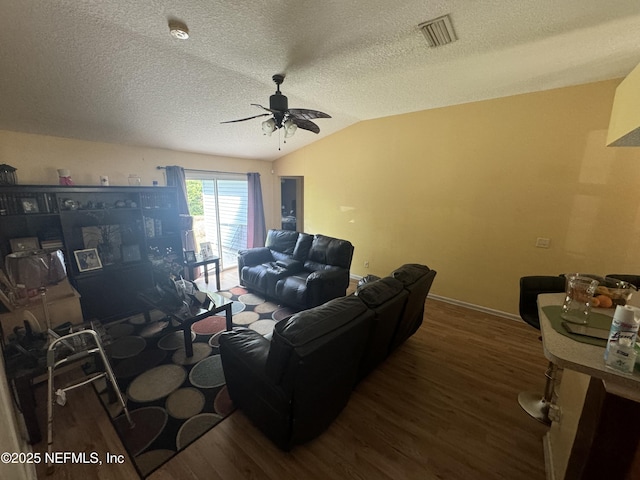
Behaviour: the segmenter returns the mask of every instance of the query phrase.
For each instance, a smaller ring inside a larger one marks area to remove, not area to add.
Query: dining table
[[[557,480],[618,479],[640,479],[640,365],[636,364],[633,373],[625,373],[605,366],[604,355],[607,340],[569,333],[565,327],[561,316],[561,307],[565,297],[562,292],[538,295],[538,307],[544,356],[557,367],[558,373],[552,401],[549,407],[549,417],[553,421],[543,440],[547,478]],[[608,332],[615,309],[592,308],[587,324]],[[636,306],[640,303],[640,295],[631,298],[630,304]]]

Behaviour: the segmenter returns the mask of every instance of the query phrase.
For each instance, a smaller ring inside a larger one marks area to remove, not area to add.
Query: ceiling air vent
[[[422,23],[419,26],[427,41],[429,47],[437,47],[451,43],[457,40],[449,15],[444,15],[444,16]]]

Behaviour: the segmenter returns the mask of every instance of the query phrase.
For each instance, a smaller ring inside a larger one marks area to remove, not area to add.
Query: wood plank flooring
[[[420,330],[356,388],[347,407],[325,433],[315,440],[285,453],[273,446],[238,410],[151,475],[149,480],[190,479],[274,479],[359,479],[366,480],[389,479],[468,479],[541,480],[545,478],[542,438],[547,428],[529,417],[518,407],[517,394],[523,390],[543,391],[546,363],[537,331],[525,324],[429,299],[426,304],[425,320]],[[121,465],[58,465],[52,475],[46,476],[44,466],[37,466],[39,479],[135,479],[137,475],[91,386],[69,392],[67,405],[55,409],[54,451],[62,451],[125,454],[125,463]],[[46,388],[41,386],[36,389],[45,433]],[[222,274],[222,289],[237,285],[237,271],[231,270]],[[34,451],[44,452],[47,444],[43,442],[34,446]]]

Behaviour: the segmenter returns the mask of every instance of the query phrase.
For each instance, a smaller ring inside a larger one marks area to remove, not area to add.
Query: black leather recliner
[[[354,248],[350,242],[318,234],[314,235],[285,230],[269,230],[264,247],[242,250],[238,252],[238,266],[240,283],[250,290],[259,293],[295,308],[306,309],[320,305],[334,298],[345,295],[349,284],[350,268]]]
[[[306,442],[322,433],[338,415],[347,403],[356,380],[374,314],[357,296],[349,296],[335,299],[310,310],[306,310],[276,324],[271,341],[249,328],[225,332],[220,339],[220,351],[228,389],[233,402],[281,449],[288,450],[294,445]]]
[[[295,445],[312,439],[324,431],[345,406],[355,385],[389,355],[394,343],[419,327],[427,293],[436,272],[424,266],[407,264],[392,272],[396,278],[388,277],[368,282],[360,286],[354,295],[334,299],[322,305],[299,313],[276,324],[272,337],[268,339],[249,329],[238,329],[223,333],[220,339],[220,350],[227,386],[232,400],[263,433],[282,449],[288,450]]]
[[[370,334],[360,367],[358,377],[359,381],[367,375],[389,355],[391,343],[395,336],[396,331],[402,318],[409,295],[409,290],[405,290],[401,282],[391,277],[385,277],[380,279],[367,282],[358,287],[355,293],[375,314]]]
[[[437,272],[424,265],[416,264],[406,264],[391,273],[391,277],[401,282],[403,286],[409,293],[408,301],[405,306],[403,314],[397,328],[391,344],[391,352],[405,341],[418,330],[423,321],[424,314],[425,300],[430,290]]]

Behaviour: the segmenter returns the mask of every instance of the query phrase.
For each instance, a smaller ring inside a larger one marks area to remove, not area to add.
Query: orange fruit
[[[600,306],[600,299],[599,301],[598,297],[592,297],[590,303],[592,305],[590,306],[595,308]]]
[[[595,298],[599,300],[599,307],[602,308],[610,308],[613,306],[613,302],[611,298],[605,295],[599,295]]]

